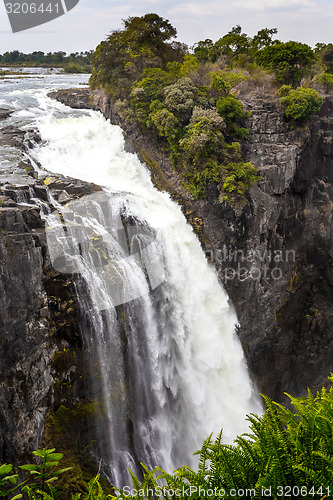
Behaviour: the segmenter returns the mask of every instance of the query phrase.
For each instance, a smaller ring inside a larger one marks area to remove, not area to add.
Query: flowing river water
[[[125,151],[121,128],[110,124],[100,113],[87,110],[74,110],[47,97],[47,92],[55,89],[75,87],[87,84],[87,75],[66,76],[41,70],[27,79],[3,80],[0,106],[15,110],[5,125],[14,125],[24,129],[37,128],[43,141],[28,153],[31,159],[42,166],[39,176],[62,174],[100,185],[104,190],[71,203],[65,208],[53,200],[53,210],[44,214],[50,254],[54,267],[61,272],[74,272],[77,277],[76,288],[84,322],[82,332],[93,366],[98,366],[98,376],[93,383],[106,412],[99,433],[98,459],[102,458],[105,470],[113,484],[121,487],[129,483],[127,467],[135,471],[140,460],[151,467],[158,465],[170,471],[184,464],[195,466],[193,454],[211,432],[217,433],[223,428],[224,441],[232,442],[233,438],[247,429],[246,414],[260,411],[247,370],[242,348],[235,332],[237,320],[212,266],[207,262],[198,240],[177,204],[164,192],[159,192],[152,184],[149,172],[136,156]],[[0,181],[21,184],[30,181],[16,166],[19,153],[12,148],[1,148]]]

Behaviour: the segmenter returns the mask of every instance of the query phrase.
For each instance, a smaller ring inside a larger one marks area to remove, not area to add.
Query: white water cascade
[[[80,117],[56,118],[50,114],[38,123],[43,142],[32,154],[49,171],[66,175],[103,186],[103,191],[70,203],[68,207],[56,206],[57,210],[47,217],[51,258],[56,268],[79,275],[76,285],[84,320],[83,329],[91,354],[92,366],[99,366],[94,388],[104,402],[105,418],[100,430],[100,455],[108,467],[111,481],[117,486],[129,484],[127,467],[135,471],[140,460],[151,467],[158,465],[169,471],[184,464],[195,466],[193,454],[211,432],[217,433],[223,428],[224,441],[231,442],[236,435],[247,430],[246,414],[260,411],[247,371],[241,346],[235,333],[236,317],[228,303],[228,297],[219,284],[213,267],[208,264],[192,228],[187,224],[179,206],[171,200],[168,194],[159,192],[153,185],[148,171],[135,155],[125,152],[121,128],[112,125],[95,111]]]

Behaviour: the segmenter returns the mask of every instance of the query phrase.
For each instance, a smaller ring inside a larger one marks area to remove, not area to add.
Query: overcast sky
[[[68,53],[93,49],[113,30],[121,27],[121,20],[131,16],[135,16],[153,12],[169,20],[178,32],[178,40],[191,45],[200,40],[211,38],[214,42],[229,31],[233,26],[241,25],[245,33],[252,36],[261,28],[278,28],[278,38],[283,41],[294,40],[303,42],[313,46],[318,42],[333,43],[333,0],[207,0],[183,2],[156,0],[131,1],[107,0],[80,0],[78,5],[68,13],[40,27],[13,34],[11,31],[4,4],[0,1],[0,53],[13,50],[19,50],[26,53],[36,50],[41,50],[45,52],[62,50]]]

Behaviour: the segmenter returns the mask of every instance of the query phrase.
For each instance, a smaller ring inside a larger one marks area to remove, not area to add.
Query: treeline
[[[222,431],[214,441],[208,436],[199,452],[199,465],[197,471],[184,466],[170,474],[158,467],[152,470],[143,465],[143,481],[132,474],[132,484],[110,493],[110,486],[101,481],[99,473],[88,482],[80,481],[73,490],[73,482],[66,485],[66,475],[70,474],[73,468],[60,466],[63,455],[52,449],[42,449],[34,452],[34,463],[20,466],[16,472],[11,464],[0,465],[0,496],[16,500],[20,498],[32,500],[54,500],[58,498],[70,498],[74,500],[99,500],[140,499],[153,500],[157,498],[161,500],[202,499],[276,499],[280,498],[307,499],[327,499],[333,496],[333,389],[332,384],[328,391],[324,388],[314,396],[309,389],[306,398],[289,397],[294,412],[264,396],[266,411],[262,416],[251,414],[248,418],[250,424],[248,433],[237,437],[232,445],[222,444]],[[22,470],[27,474],[24,478]]]
[[[77,52],[67,55],[66,52],[61,51],[44,53],[43,51],[35,51],[29,54],[25,54],[17,50],[6,52],[0,56],[0,64],[4,66],[11,66],[56,67],[62,67],[70,71],[67,72],[82,72],[89,73],[91,70],[90,64],[93,51]]]
[[[115,30],[98,46],[91,59],[92,73],[90,84],[92,88],[103,87],[111,95],[120,114],[127,120],[131,120],[140,125],[142,132],[158,140],[163,148],[169,151],[171,162],[184,175],[187,187],[195,197],[207,197],[208,185],[215,185],[220,201],[236,206],[244,205],[246,192],[257,177],[256,167],[242,159],[242,142],[246,139],[248,132],[246,125],[248,114],[237,96],[239,88],[269,87],[276,94],[281,86],[280,98],[286,114],[292,125],[302,124],[321,107],[322,101],[315,89],[310,87],[315,80],[333,88],[333,45],[317,44],[315,50],[305,44],[291,41],[284,43],[274,38],[278,30],[263,28],[253,38],[243,33],[239,25],[215,42],[209,39],[197,43],[190,49],[184,44],[174,41],[177,31],[169,22],[155,14],[147,14],[141,17],[131,17],[123,21],[123,29]]]

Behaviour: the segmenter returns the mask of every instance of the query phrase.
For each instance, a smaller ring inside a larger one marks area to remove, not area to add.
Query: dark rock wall
[[[47,295],[43,286],[43,252],[39,231],[40,221],[37,210],[14,207],[0,208],[0,271],[1,275],[0,286],[0,371],[1,375],[0,390],[0,456],[12,461],[28,447],[34,448],[42,429],[44,413],[50,402],[48,396],[52,380],[50,361],[53,352],[48,345]]]
[[[248,139],[242,146],[245,159],[254,163],[260,169],[261,181],[250,190],[246,207],[236,212],[216,199],[216,189],[213,185],[208,200],[193,200],[182,186],[182,178],[174,170],[154,139],[143,136],[135,126],[123,120],[106,95],[100,91],[94,91],[95,105],[111,122],[122,126],[128,150],[136,152],[147,165],[158,188],[166,190],[181,204],[185,215],[199,236],[208,259],[213,263],[235,307],[240,324],[238,332],[246,354],[250,371],[260,391],[279,401],[288,402],[285,392],[295,395],[304,395],[307,387],[315,390],[327,383],[327,377],[333,369],[333,269],[332,265],[333,155],[333,103],[327,97],[321,110],[307,126],[291,128],[285,121],[276,99],[271,96],[246,96],[242,98],[245,108],[252,112],[247,125],[250,131]]]
[[[55,440],[59,450],[67,445],[64,439],[67,430],[48,425],[49,420],[55,421],[55,416],[59,408],[67,410],[69,419],[78,407],[82,408],[91,404],[90,381],[88,355],[82,341],[80,312],[72,277],[55,271],[51,266],[44,224],[39,209],[19,203],[23,201],[32,203],[30,185],[41,200],[47,202],[47,189],[61,204],[101,188],[69,178],[57,177],[48,177],[44,180],[36,180],[32,165],[26,162],[21,186],[13,186],[7,183],[1,184],[0,197],[0,463],[32,462],[31,452],[41,445],[52,446]],[[0,140],[2,144],[24,149],[24,132],[8,127],[0,131]],[[92,440],[92,430],[94,418],[90,415],[90,419],[84,418],[85,436],[80,442],[84,444]],[[77,444],[78,434],[72,433],[72,443]],[[80,423],[76,423],[74,429],[80,428]],[[45,426],[44,439],[42,444],[42,435]]]
[[[333,189],[332,102],[327,99],[321,111],[307,127],[290,129],[273,99],[244,97],[244,104],[252,113],[248,124],[250,135],[243,148],[246,159],[260,167],[261,180],[249,192],[247,205],[236,213],[227,205],[218,203],[216,186],[211,186],[209,200],[194,200],[184,188],[181,177],[173,168],[159,146],[152,138],[144,137],[137,128],[123,120],[105,94],[96,91],[94,106],[90,101],[89,91],[84,91],[73,97],[70,92],[57,97],[64,102],[95,107],[114,123],[123,126],[127,149],[136,152],[147,165],[158,188],[169,191],[172,197],[181,204],[185,215],[200,238],[208,259],[212,262],[234,305],[240,324],[238,332],[246,354],[250,370],[261,391],[280,401],[284,401],[284,391],[301,396],[308,386],[315,390],[325,383],[332,368],[333,336],[332,300],[333,290],[333,236],[332,231]],[[17,188],[5,184],[0,199],[0,461],[31,460],[30,452],[39,444],[44,429],[43,445],[73,453],[70,459],[91,457],[94,419],[99,411],[91,394],[86,350],[80,332],[80,313],[72,277],[55,272],[50,264],[43,222],[37,209],[18,204]],[[33,180],[35,193],[46,202],[48,188],[61,204],[99,188],[71,179],[48,177],[45,182]],[[4,141],[10,139],[22,145],[24,137],[16,130],[5,130],[0,139]],[[29,197],[28,187],[22,186],[23,196]],[[81,469],[75,475],[82,477]]]

